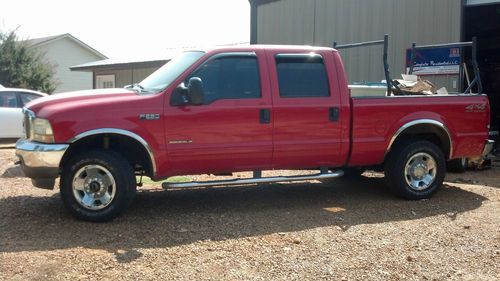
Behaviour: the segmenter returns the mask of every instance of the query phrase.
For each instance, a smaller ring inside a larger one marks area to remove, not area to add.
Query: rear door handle
[[[329,120],[332,122],[337,122],[339,119],[339,108],[337,107],[333,107],[329,108]]]
[[[260,123],[263,124],[269,124],[270,122],[270,110],[268,109],[260,109]]]

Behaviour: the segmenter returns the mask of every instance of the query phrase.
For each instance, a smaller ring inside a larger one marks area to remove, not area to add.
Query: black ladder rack
[[[343,49],[359,47],[363,47],[377,45],[383,45],[383,60],[384,72],[387,85],[387,95],[390,95],[392,92],[392,87],[396,88],[399,92],[400,88],[393,81],[390,76],[388,60],[388,47],[389,35],[385,34],[383,40],[363,42],[346,44],[339,45],[335,40],[333,43],[333,49]]]

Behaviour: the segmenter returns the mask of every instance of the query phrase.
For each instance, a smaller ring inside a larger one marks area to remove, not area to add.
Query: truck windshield
[[[204,52],[200,51],[188,51],[190,52],[185,52],[176,57],[172,59],[163,66],[142,81],[138,85],[141,90],[140,92],[157,93],[163,90],[167,87],[181,74],[194,63],[203,56]]]

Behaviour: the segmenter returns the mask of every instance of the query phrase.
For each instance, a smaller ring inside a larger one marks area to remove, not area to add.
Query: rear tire
[[[60,192],[63,202],[67,209],[76,217],[82,220],[96,222],[102,222],[112,220],[123,212],[131,203],[135,197],[136,189],[136,183],[133,169],[126,159],[117,153],[112,151],[96,150],[78,154],[69,159],[62,171],[61,175]]]
[[[442,185],[446,171],[445,159],[442,151],[434,144],[428,141],[420,140],[422,141],[408,142],[410,141],[400,143],[394,147],[387,157],[385,165],[385,177],[388,185],[392,192],[401,197],[411,200],[417,200],[431,197]]]
[[[467,170],[468,166],[468,159],[465,157],[457,159],[455,159],[451,160],[447,162],[447,169],[449,172],[456,173],[463,173]]]

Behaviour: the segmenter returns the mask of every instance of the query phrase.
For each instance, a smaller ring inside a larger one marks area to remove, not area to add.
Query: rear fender
[[[390,139],[386,151],[386,155],[392,148],[394,144],[397,140],[403,136],[410,134],[429,134],[436,135],[439,139],[442,145],[441,149],[442,149],[444,154],[447,159],[452,159],[453,155],[453,142],[452,135],[449,129],[443,122],[432,119],[417,119],[415,120],[408,121],[399,127],[394,133]]]

